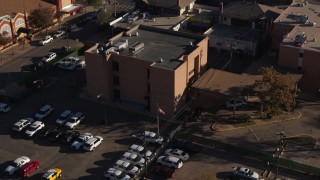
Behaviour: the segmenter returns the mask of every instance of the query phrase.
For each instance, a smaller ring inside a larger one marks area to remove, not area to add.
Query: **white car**
[[[181,150],[177,149],[168,149],[166,150],[165,151],[165,155],[171,156],[181,159],[183,161],[185,161],[189,159],[189,157],[188,153],[185,152]]]
[[[7,112],[11,110],[11,108],[8,104],[4,103],[1,103],[0,101],[0,112]]]
[[[26,128],[35,121],[31,118],[24,118],[26,119],[21,119],[13,125],[12,129],[15,131],[20,132],[24,130]]]
[[[53,34],[54,39],[55,38],[56,38],[60,37],[65,34],[65,31],[61,30],[59,30],[57,31]]]
[[[127,161],[122,160],[118,160],[114,165],[114,169],[115,168],[119,170],[123,171],[128,174],[132,176],[130,177],[134,177],[136,176],[140,173],[140,169],[136,166],[135,166],[131,163]]]
[[[226,102],[225,105],[227,108],[231,108],[231,109],[235,108],[242,107],[242,106],[247,104],[246,99],[243,97],[237,97],[239,98],[232,99]]]
[[[145,132],[138,135],[133,135],[131,136],[136,137],[143,141],[149,142],[153,143],[162,144],[164,139],[163,137],[157,135],[156,133],[148,131],[145,131]]]
[[[40,121],[36,121],[30,125],[25,132],[25,134],[30,137],[31,137],[35,134],[40,130],[45,127],[44,123]]]
[[[131,162],[131,163],[140,167],[144,166],[145,162],[145,159],[138,155],[138,154],[130,152],[125,152],[121,158],[122,160]]]
[[[51,61],[57,57],[56,53],[52,52],[49,52],[47,55],[42,58],[42,61],[46,63]]]
[[[84,114],[80,112],[75,112],[77,113],[72,114],[68,120],[67,121],[65,125],[66,128],[70,129],[74,129],[76,125],[77,126],[85,117],[85,115]]]
[[[233,170],[233,174],[238,177],[240,177],[252,180],[259,180],[259,176],[258,173],[255,172],[247,168],[241,167],[235,167]]]
[[[183,164],[182,162],[183,161],[178,158],[171,156],[160,156],[159,158],[158,156],[157,163],[158,163],[165,166],[170,167],[177,168],[175,169],[181,168]]]
[[[56,118],[56,124],[59,126],[63,126],[66,122],[68,118],[72,115],[72,111],[70,110],[66,110],[62,112],[58,118],[57,120]]]
[[[53,41],[53,38],[49,35],[47,36],[46,36],[38,43],[41,45],[45,45]]]
[[[30,162],[30,159],[29,158],[25,156],[22,156],[18,158],[10,163],[10,165],[5,169],[5,173],[9,175],[13,175],[20,167],[29,162]]]
[[[102,143],[103,139],[101,136],[95,136],[91,138],[86,141],[83,146],[83,149],[87,151],[92,151],[96,148]]]
[[[72,143],[71,148],[76,149],[80,149],[87,140],[93,137],[94,136],[90,133],[85,133],[81,135]]]
[[[35,114],[35,116],[38,120],[42,120],[43,119],[53,112],[54,108],[53,106],[49,105],[43,105],[45,106],[41,107],[39,112]]]
[[[129,180],[131,179],[129,175],[125,174],[123,171],[115,169],[116,168],[109,168],[109,169],[105,171],[104,176],[104,177],[109,179],[112,180]]]
[[[146,155],[147,159],[150,159],[152,155],[152,152],[148,150],[144,150],[146,149],[144,147],[139,145],[134,144],[129,147],[129,152],[132,152],[137,154],[141,156],[141,157],[145,157]]]

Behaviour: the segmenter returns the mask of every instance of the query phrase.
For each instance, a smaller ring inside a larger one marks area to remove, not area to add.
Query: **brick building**
[[[319,44],[320,34],[319,29],[320,21],[319,16],[320,8],[320,4],[310,4],[313,2],[301,1],[294,1],[274,22],[272,46],[279,51],[278,64],[281,66],[303,70],[303,76],[299,84],[302,90],[303,91],[312,92],[316,92],[320,87],[319,79],[320,75],[320,42]]]
[[[206,71],[208,39],[203,36],[153,28],[140,25],[119,34],[110,39],[107,44],[98,44],[92,47],[85,52],[86,69],[87,89],[87,94],[93,98],[100,94],[103,94],[103,99],[108,102],[118,103],[138,109],[156,113],[157,104],[165,111],[167,116],[171,116],[186,102],[187,98],[188,89],[191,85],[200,75]]]

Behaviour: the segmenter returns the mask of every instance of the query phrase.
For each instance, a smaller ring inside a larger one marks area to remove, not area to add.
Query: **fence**
[[[254,159],[256,159],[267,162],[274,162],[275,158],[271,155],[262,153],[239,147],[214,140],[196,136],[191,134],[187,132],[183,132],[179,131],[181,132],[176,133],[176,137],[180,139],[189,140],[205,146],[211,147],[220,150],[226,151],[232,153],[239,154],[239,155],[248,157]],[[287,168],[293,170],[304,172],[310,174],[319,176],[320,174],[320,168],[315,167],[290,160],[281,158],[279,158],[279,166]]]

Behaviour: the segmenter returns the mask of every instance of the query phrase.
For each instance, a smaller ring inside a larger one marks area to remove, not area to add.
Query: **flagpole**
[[[159,106],[157,102],[157,132],[158,136],[160,136],[159,123]]]
[[[158,136],[160,136],[159,123],[159,115],[158,114],[159,114],[157,109],[157,129]]]

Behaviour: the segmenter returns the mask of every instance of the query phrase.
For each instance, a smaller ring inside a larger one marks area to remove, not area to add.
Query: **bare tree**
[[[9,43],[11,38],[8,36],[10,34],[6,31],[5,31],[1,33],[0,36],[0,46],[4,46]],[[2,53],[1,54],[0,61],[2,61]],[[2,52],[2,48],[1,51]]]
[[[53,24],[54,12],[51,8],[45,8],[39,7],[39,8],[32,11],[31,12],[29,16],[29,20],[30,24],[33,28],[40,29],[46,29],[46,35],[47,33],[47,29]]]
[[[293,78],[293,75],[288,73],[286,74],[282,74],[277,71],[272,67],[264,67],[259,70],[263,76],[261,80],[257,80],[253,86],[254,90],[258,90],[258,96],[261,101],[261,113],[264,105],[266,112],[274,114],[280,111],[282,106],[283,106],[290,110],[294,107],[295,103],[296,94],[299,90],[296,83]]]

